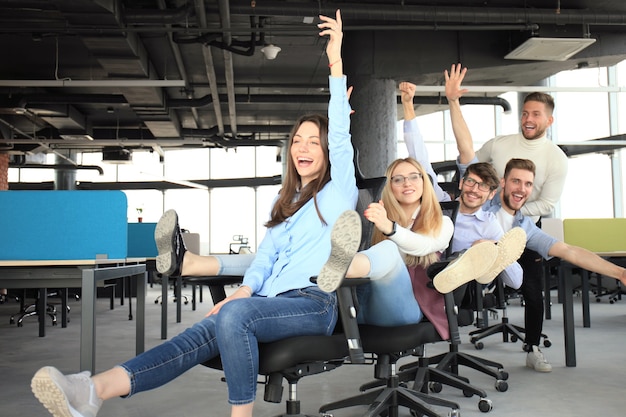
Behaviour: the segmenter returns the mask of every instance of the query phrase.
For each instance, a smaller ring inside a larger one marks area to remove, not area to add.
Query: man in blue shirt
[[[514,227],[522,227],[527,235],[526,247],[537,252],[545,259],[557,257],[586,270],[616,279],[626,285],[626,269],[607,261],[594,253],[583,248],[567,244],[558,240],[542,231],[532,220],[521,213],[521,209],[532,192],[535,173],[535,164],[527,159],[510,159],[506,166],[504,176],[500,181],[500,196],[487,202],[483,208],[494,214],[504,231]],[[550,372],[552,368],[536,345],[528,346],[529,351],[527,355],[526,366],[540,372]],[[459,168],[462,173],[471,166],[459,164]]]

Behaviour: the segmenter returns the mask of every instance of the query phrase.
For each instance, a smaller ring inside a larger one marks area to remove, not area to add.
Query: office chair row
[[[439,408],[449,409],[448,415],[458,416],[460,412],[458,403],[431,395],[430,391],[440,391],[443,384],[458,388],[468,397],[475,395],[479,397],[478,409],[484,412],[490,411],[493,406],[485,391],[470,384],[467,378],[458,375],[458,365],[466,365],[493,376],[496,380],[496,390],[505,391],[508,387],[506,381],[508,375],[500,364],[459,352],[458,311],[457,303],[462,299],[466,289],[466,285],[444,296],[451,335],[450,341],[444,341],[431,322],[425,321],[408,326],[385,327],[357,324],[356,317],[358,309],[355,287],[367,283],[367,278],[346,280],[337,291],[340,320],[332,336],[306,336],[290,338],[271,343],[260,344],[260,375],[265,386],[264,401],[279,403],[282,399],[282,380],[286,380],[289,387],[284,416],[301,416],[297,387],[298,381],[303,377],[333,370],[345,364],[374,364],[374,382],[360,386],[362,394],[343,400],[320,406],[319,412],[325,414],[336,409],[359,405],[369,406],[364,416],[383,416],[398,417],[399,407],[407,407],[416,416],[440,417]],[[193,277],[194,285],[208,285],[214,304],[226,297],[226,287],[241,282],[241,277],[231,276]],[[384,178],[358,179],[359,193],[358,212],[362,213],[370,202],[378,200],[385,182]],[[450,343],[449,353],[432,358],[425,358],[423,354],[424,345],[438,342]],[[370,244],[372,231],[368,221],[363,221],[362,248]],[[397,360],[407,356],[420,356],[419,360],[403,367],[397,372]],[[444,210],[453,210],[452,219],[458,206],[457,202],[444,203]],[[222,369],[218,358],[204,365],[216,369]],[[438,366],[434,368],[425,364]]]

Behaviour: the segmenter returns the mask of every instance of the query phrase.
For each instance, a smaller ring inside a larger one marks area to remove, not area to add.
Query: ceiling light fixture
[[[102,163],[119,164],[132,164],[132,152],[128,149],[117,147],[104,147],[102,151]]]
[[[281,50],[281,48],[272,44],[267,45],[261,49],[261,51],[264,55],[266,59],[271,60],[275,59],[277,55]]]
[[[558,61],[564,61],[594,43],[597,39],[589,38],[549,38],[533,37],[528,39],[522,44],[505,56],[504,59],[529,60]]]

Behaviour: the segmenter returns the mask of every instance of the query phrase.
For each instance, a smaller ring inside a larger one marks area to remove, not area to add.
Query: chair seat
[[[320,361],[329,361],[334,359],[343,361],[349,354],[344,334],[335,334],[331,336],[303,336],[293,337],[269,343],[263,343],[259,344],[260,365],[259,374],[268,374],[276,372],[280,372],[288,368],[305,363]],[[222,369],[220,358],[218,357],[202,364],[215,369]]]
[[[420,323],[402,326],[388,327],[365,325],[360,325],[359,330],[364,351],[379,354],[385,354],[409,350],[426,343],[430,343],[437,342],[442,340],[435,328],[430,322],[424,321]]]

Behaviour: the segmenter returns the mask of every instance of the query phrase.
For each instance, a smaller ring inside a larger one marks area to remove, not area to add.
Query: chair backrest
[[[381,197],[382,191],[386,181],[386,177],[364,178],[357,178],[357,186],[359,190],[356,210],[359,214],[361,218],[363,229],[361,244],[358,250],[364,250],[370,246],[373,232],[373,225],[364,216],[364,212],[370,203],[379,201]]]
[[[460,178],[459,177],[459,171],[455,160],[450,160],[448,161],[444,161],[432,163],[433,169],[437,175],[436,179],[440,187],[450,195],[452,200],[456,199],[459,195],[460,191],[458,187]]]

